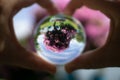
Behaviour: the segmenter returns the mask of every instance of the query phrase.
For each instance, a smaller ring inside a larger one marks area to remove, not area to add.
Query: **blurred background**
[[[63,67],[59,68],[59,69],[55,75],[51,75],[47,73],[43,72],[36,72],[34,71],[21,68],[14,67],[8,66],[0,66],[0,80],[120,80],[120,68],[111,68],[97,69],[81,70],[77,70],[70,74],[68,74],[64,71]],[[87,37],[87,44],[85,50],[86,51],[92,50],[100,47],[103,46],[107,38],[109,32],[110,26],[110,19],[104,15],[104,14],[99,11],[97,11],[90,9],[85,6],[83,6],[83,7],[77,10],[76,11],[73,16],[74,17],[78,19],[82,24],[84,27]],[[34,35],[35,28],[40,21],[45,17],[49,15],[46,10],[41,7],[41,6],[37,4],[34,4],[29,7],[24,8],[19,11],[13,18],[13,21],[15,33],[18,40],[22,46],[29,50],[35,51],[34,46],[34,39],[33,35]],[[70,0],[52,0],[60,12],[62,12]]]

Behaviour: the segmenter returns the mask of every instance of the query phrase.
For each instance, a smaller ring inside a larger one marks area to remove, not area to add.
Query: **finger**
[[[58,12],[57,8],[55,7],[53,3],[49,0],[27,0],[25,1],[20,1],[14,4],[14,6],[9,16],[9,21],[8,19],[9,27],[10,31],[14,41],[15,41],[16,44],[18,44],[14,31],[13,26],[13,17],[21,8],[29,6],[34,3],[37,2],[35,3],[41,4],[39,5],[46,9],[49,13],[51,15],[57,14]]]
[[[9,2],[6,0],[0,0],[0,9],[2,6],[3,9],[2,10],[8,13],[7,14],[8,16],[10,12],[16,12],[20,10],[21,8],[29,6],[34,3],[37,3],[41,5],[39,6],[41,6],[47,10],[51,15],[57,14],[58,12],[58,11],[56,7],[52,2],[53,1],[47,0],[9,0]]]
[[[118,4],[118,1],[114,1],[113,3],[113,1],[103,0],[90,0],[92,1],[86,0],[71,0],[71,1],[67,6],[65,10],[65,14],[72,15],[76,9],[80,8],[82,5],[83,7],[83,5],[96,10],[100,10],[101,11],[109,17],[110,16],[114,16],[110,14],[116,14],[116,10],[118,12],[119,11],[118,6],[119,2]]]
[[[39,71],[45,71],[53,74],[53,72],[54,74],[56,69],[54,65],[49,63],[45,61],[36,54],[32,52],[28,51],[23,48],[19,46],[16,46],[16,43],[15,45],[10,37],[7,37],[10,39],[6,39],[5,47],[3,51],[2,50],[2,54],[0,54],[0,64],[7,65],[9,65],[21,67],[34,70]]]
[[[114,16],[112,13],[111,15],[113,15],[112,17],[110,16],[111,22],[110,28],[111,27],[110,31],[106,44],[102,48],[89,52],[86,53],[77,58],[77,59],[66,65],[66,70],[69,72],[71,72],[77,69],[94,69],[98,68],[109,67],[120,66],[120,63],[118,63],[120,55],[118,54],[120,51],[118,48],[120,43],[120,39],[119,39],[118,35],[120,31],[118,30],[120,30],[118,26],[120,25],[119,22],[117,25],[116,22],[118,22],[120,20],[119,15],[118,18],[113,17]],[[116,13],[114,14],[118,14],[116,10]],[[115,15],[116,16],[118,15]]]
[[[71,0],[66,7],[64,11],[64,14],[69,15],[70,15],[70,16],[74,14],[75,10],[81,7],[82,6],[84,5],[82,4],[81,0]]]
[[[101,11],[102,12],[107,16],[110,18],[112,17],[112,18],[116,19],[118,15],[119,11],[118,7],[120,7],[119,3],[115,1],[103,0],[94,0],[90,1],[86,0],[84,2],[83,0],[83,5],[85,5],[90,8]]]
[[[16,0],[13,0],[12,6],[11,3],[9,7],[3,6],[1,7],[4,8],[4,7],[6,8],[1,10],[3,10],[2,15],[3,18],[1,18],[5,20],[0,20],[2,23],[3,21],[2,25],[3,23],[3,28],[7,28],[5,32],[7,32],[7,33],[4,38],[5,41],[8,37],[11,37],[11,42],[8,40],[6,41],[4,45],[5,45],[4,51],[1,53],[5,53],[0,55],[2,56],[1,57],[0,60],[1,58],[0,62],[1,60],[3,64],[5,61],[7,65],[8,64],[15,65],[15,64],[22,67],[26,67],[28,68],[42,70],[54,72],[55,70],[55,66],[52,65],[47,63],[48,62],[46,62],[39,57],[32,53],[28,52],[25,50],[23,50],[19,51],[20,48],[23,49],[22,48],[17,41],[15,36],[14,34],[13,36],[14,32],[12,25],[12,16],[14,16],[14,13],[20,10],[21,8],[21,6],[19,7],[18,5],[17,9],[19,9],[14,12],[14,10],[12,15],[13,6],[15,7],[15,6],[17,2],[18,1],[14,2]],[[21,60],[24,55],[26,54],[30,54],[27,56],[32,56],[28,58],[25,58],[25,60]],[[34,61],[32,62],[36,65],[35,68],[32,64],[31,66],[31,61]],[[14,46],[9,46],[8,47],[9,43],[14,44]],[[47,66],[49,65],[49,68],[43,67],[43,65]],[[22,6],[29,6],[27,5],[31,4],[31,2],[29,4],[25,5],[27,4],[24,5],[24,3]],[[9,32],[8,26],[10,26],[10,30]],[[23,55],[19,55],[23,53],[24,53],[26,53]],[[8,1],[6,4],[7,6]],[[4,4],[6,3],[4,2],[3,2]],[[7,45],[7,49],[6,47]],[[19,48],[17,47],[21,47]],[[18,51],[16,51],[17,49]],[[10,32],[12,33],[9,33]],[[11,54],[8,54],[9,53]],[[16,54],[17,53],[19,54]],[[32,60],[33,59],[35,60]],[[42,67],[44,68],[41,68]]]
[[[107,40],[107,44],[112,43],[110,42],[117,44],[120,39],[119,38],[117,35],[120,33],[119,29],[120,27],[119,28],[120,24],[119,25],[120,21],[120,16],[119,18],[120,9],[119,11],[120,3],[118,1],[114,1],[102,0],[90,0],[92,1],[86,0],[72,0],[68,5],[67,9],[66,7],[67,10],[66,11],[71,14],[71,11],[73,14],[73,10],[74,11],[80,7],[82,6],[80,5],[84,5],[92,9],[99,10],[105,14],[105,15],[111,19],[111,25],[109,35]]]
[[[119,59],[120,55],[119,53],[120,53],[119,47],[111,44],[109,45],[105,45],[104,47],[91,51],[86,52],[78,57],[78,58],[73,61],[69,63],[65,66],[67,72],[70,73],[74,71],[74,70],[81,69],[96,69],[110,67],[120,67],[120,61],[119,63],[120,57]]]
[[[107,40],[106,44],[111,44],[115,46],[119,46],[117,45],[120,44],[120,37],[118,37],[118,34],[120,34],[120,26],[119,28],[120,24],[120,19],[119,15],[120,11],[119,9],[120,7],[120,3],[116,1],[112,1],[104,0],[100,1],[102,0],[93,0],[89,2],[88,0],[84,0],[83,3],[85,5],[93,9],[99,10],[104,13],[104,14],[110,18],[111,22],[109,35]],[[94,5],[95,4],[97,5]]]
[[[9,2],[5,0],[1,0],[0,3],[0,11],[2,11],[0,17],[3,17],[0,19],[0,23],[1,23],[0,25],[4,27],[2,27],[2,30],[4,30],[4,35],[6,31],[7,36],[8,35],[9,35],[13,36],[13,40],[14,40],[17,45],[18,43],[15,36],[12,21],[13,16],[18,12],[21,8],[26,7],[36,2],[40,4],[43,8],[47,9],[48,12],[52,15],[58,13],[57,9],[55,7],[50,0],[24,0],[26,1],[22,0],[10,0]],[[2,24],[4,24],[2,25],[1,24]],[[10,32],[12,33],[9,33]]]
[[[59,13],[56,7],[52,2],[51,0],[37,0],[37,3],[41,4],[39,5],[41,6],[47,10],[49,14],[54,15],[58,13]]]
[[[20,1],[14,5],[13,12],[17,13],[15,12],[17,12],[22,8],[27,7],[35,3],[37,3],[42,7],[46,9],[50,15],[54,15],[58,13],[58,11],[56,7],[52,2],[53,1],[47,0],[26,0],[24,1]]]
[[[13,36],[13,40],[16,41],[17,44],[17,40],[16,40],[13,28],[12,23],[13,23],[12,20],[14,19],[12,19],[15,13],[20,9],[21,9],[22,5],[26,6],[24,5],[27,5],[25,3],[20,6],[20,3],[24,2],[21,0],[9,0],[11,1],[4,0],[0,0],[0,12],[1,10],[0,15],[0,31],[1,33],[0,38],[4,40],[4,37],[5,39],[6,35]],[[18,8],[16,9],[18,9],[17,11],[14,7],[18,4]],[[30,2],[34,0],[29,0],[29,4],[33,2]]]
[[[67,72],[70,73],[74,71],[74,70],[81,69],[96,69],[100,68],[111,67],[116,66],[114,65],[115,61],[110,57],[108,56],[111,56],[111,54],[109,55],[107,52],[106,48],[101,48],[101,49],[90,51],[83,54],[76,59],[65,66]]]

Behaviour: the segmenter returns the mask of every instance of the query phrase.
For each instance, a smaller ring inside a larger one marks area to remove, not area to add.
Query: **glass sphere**
[[[86,39],[85,32],[83,28],[83,27],[79,21],[72,17],[59,14],[58,15],[46,17],[45,19],[40,22],[37,28],[37,30],[35,36],[35,47],[37,52],[42,58],[51,63],[54,64],[58,65],[65,64],[71,61],[77,57],[81,54],[85,47]]]

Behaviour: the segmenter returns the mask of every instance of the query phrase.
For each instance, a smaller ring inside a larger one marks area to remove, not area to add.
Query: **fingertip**
[[[55,65],[49,64],[52,65],[47,67],[49,68],[46,68],[43,70],[51,74],[55,74],[56,73],[56,69]]]
[[[82,69],[80,68],[84,66],[80,65],[82,63],[78,60],[82,59],[80,57],[80,56],[71,62],[65,65],[65,68],[68,73],[72,73],[74,71],[78,69]],[[79,58],[80,58],[80,59],[79,59]]]
[[[72,73],[75,69],[75,67],[73,66],[70,65],[72,64],[67,64],[66,66],[65,64],[65,69],[67,73]]]
[[[53,64],[49,63],[43,59],[38,55],[36,53],[25,50],[24,51],[23,50],[21,54],[18,58],[18,60],[16,60],[17,66],[22,67],[28,69],[30,69],[35,71],[39,71],[42,72],[40,71],[45,72],[52,74],[55,74],[56,70],[56,66]]]
[[[67,5],[64,11],[64,14],[69,15],[73,15],[75,11],[79,8],[83,6],[83,5],[80,0],[71,0]]]
[[[72,16],[74,12],[67,9],[65,9],[64,14],[67,15]]]
[[[99,62],[101,62],[99,58],[99,53],[97,56],[95,52],[96,51],[91,51],[87,52],[81,55],[76,59],[69,63],[65,65],[65,68],[68,73],[70,73],[78,69],[93,69],[99,68],[103,67],[99,65],[102,64]]]
[[[59,13],[59,12],[56,8],[52,8],[54,9],[48,10],[48,13],[51,15],[55,15]]]
[[[35,60],[34,62],[36,66],[37,67],[34,67],[32,68],[37,70],[38,68],[39,71],[43,71],[47,72],[51,74],[55,74],[56,70],[56,66],[55,65],[48,62],[44,60],[38,56],[38,60]],[[36,58],[37,58],[37,57],[36,56]]]
[[[71,16],[75,13],[76,9],[77,9],[79,8],[70,7],[72,6],[71,2],[70,4],[68,4],[66,8],[64,10],[64,14]]]

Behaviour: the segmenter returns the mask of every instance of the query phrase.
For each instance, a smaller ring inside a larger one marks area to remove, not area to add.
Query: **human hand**
[[[66,65],[66,70],[69,72],[71,72],[77,69],[93,69],[109,67],[120,67],[120,61],[119,63],[120,57],[119,59],[120,55],[119,45],[120,43],[120,37],[118,36],[120,33],[120,19],[119,15],[120,11],[119,9],[120,7],[120,3],[117,1],[100,0],[90,0],[92,1],[86,0],[72,0],[68,5],[65,10],[65,14],[70,15],[72,15],[76,9],[82,7],[84,5],[92,9],[99,10],[105,14],[105,15],[111,19],[110,28],[109,36],[108,37],[106,42],[104,46],[95,50],[90,51],[86,52],[78,57],[78,58],[71,62]]]
[[[8,0],[10,1],[6,0],[0,0],[0,64],[4,65],[8,65],[17,66],[30,69],[40,71],[45,71],[50,73],[54,73],[55,71],[55,66],[51,64],[48,63],[42,59],[34,52],[28,51],[21,46],[18,42],[16,38],[14,33],[12,19],[13,17],[21,8],[26,7],[36,2],[36,3],[40,4],[43,8],[47,9],[48,13],[52,15],[57,13],[57,10],[53,4],[48,0]]]

